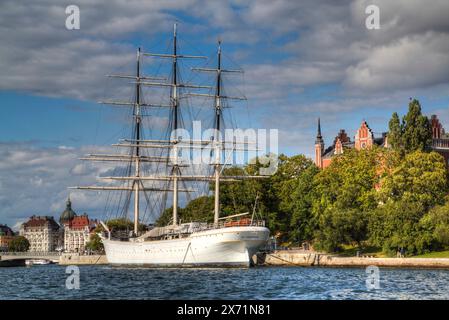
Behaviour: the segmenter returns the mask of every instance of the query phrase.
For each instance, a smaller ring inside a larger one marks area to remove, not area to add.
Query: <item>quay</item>
[[[373,266],[393,268],[420,268],[449,269],[449,258],[385,258],[363,257],[344,257],[323,253],[300,250],[276,250],[278,251],[260,253],[254,255],[252,259],[255,266],[291,266],[314,267],[362,267]],[[39,255],[25,254],[20,255],[16,254],[10,255],[6,254],[0,255],[0,267],[8,267],[25,266],[25,261],[29,259],[45,259],[61,265],[104,265],[109,264],[105,255],[81,255],[72,253],[68,254]]]
[[[309,252],[301,250],[281,250],[270,253],[259,253],[255,259],[256,265],[269,266],[293,266],[316,267],[322,266],[325,267],[363,267],[372,266],[398,268],[438,268],[449,269],[449,258],[385,258],[363,257],[342,257],[328,254],[313,252]]]
[[[4,253],[0,253],[0,267],[6,267],[25,266],[25,260],[47,260],[57,264],[64,265],[85,265],[106,264],[108,263],[105,255],[80,255],[75,253],[67,254],[62,254],[54,252],[46,253],[33,252],[15,253],[10,253],[6,252]]]
[[[61,265],[102,265],[109,264],[107,260],[106,255],[90,255],[68,254],[63,254],[60,256],[59,263]]]
[[[4,262],[11,261],[9,262],[18,261],[23,261],[23,265],[25,265],[25,261],[27,260],[40,259],[44,260],[48,260],[54,263],[58,263],[60,254],[56,252],[0,252],[0,262]],[[3,265],[1,264],[0,264],[1,267]]]

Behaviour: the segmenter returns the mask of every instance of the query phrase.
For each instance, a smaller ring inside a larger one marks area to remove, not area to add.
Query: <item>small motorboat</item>
[[[44,259],[29,259],[31,260],[26,260],[25,264],[28,266],[37,265],[45,265],[52,264],[52,261]]]

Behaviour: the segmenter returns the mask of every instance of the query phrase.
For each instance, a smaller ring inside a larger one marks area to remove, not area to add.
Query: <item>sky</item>
[[[246,96],[248,100],[235,106],[232,111],[239,127],[279,129],[279,152],[291,155],[300,153],[312,157],[317,118],[321,118],[322,132],[327,145],[332,142],[339,129],[345,129],[352,138],[362,120],[366,120],[376,134],[386,131],[391,113],[405,114],[410,97],[419,99],[425,115],[437,114],[444,126],[449,129],[449,2],[445,0],[369,0],[313,0],[308,1],[260,0],[201,1],[197,0],[119,0],[105,1],[83,0],[63,2],[56,0],[26,1],[3,0],[0,4],[0,193],[0,222],[17,227],[33,214],[59,217],[69,193],[68,186],[97,183],[97,177],[108,169],[88,166],[80,163],[79,157],[94,150],[105,150],[125,134],[124,111],[97,104],[97,101],[117,97],[132,97],[132,85],[105,79],[106,74],[133,72],[137,47],[147,52],[167,52],[174,22],[178,23],[179,46],[182,53],[208,56],[212,64],[218,38],[222,41],[225,67],[244,69],[244,74],[229,82],[232,92]],[[105,201],[95,193],[70,192],[75,211],[100,217]],[[80,10],[80,30],[67,30],[65,7],[76,4]],[[367,29],[365,8],[373,3],[380,8],[380,29]],[[150,59],[143,61],[145,72],[159,70],[160,65]],[[161,115],[152,119],[151,125],[162,126],[165,120]]]

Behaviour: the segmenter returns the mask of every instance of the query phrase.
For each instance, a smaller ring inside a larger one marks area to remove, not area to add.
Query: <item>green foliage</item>
[[[399,117],[397,113],[393,113],[392,117],[389,123],[389,131],[388,140],[393,149],[397,150],[403,155],[407,153],[419,150],[420,151],[424,151],[428,149],[432,141],[432,135],[430,122],[426,116],[422,115],[421,106],[418,100],[414,99],[409,104],[408,113],[403,117],[401,125],[399,122]]]
[[[403,119],[403,131],[402,140],[403,146],[407,152],[412,152],[416,150],[424,151],[430,146],[432,137],[430,122],[426,116],[422,115],[421,106],[418,100],[414,99],[410,103],[408,112]]]
[[[369,230],[370,242],[374,245],[382,246],[384,251],[391,254],[395,252],[400,248],[404,248],[407,255],[418,254],[424,253],[431,247],[432,241],[432,235],[427,228],[425,228],[421,222],[426,213],[422,203],[403,200],[397,201],[390,201],[386,204],[379,207],[371,213],[368,229]]]
[[[107,220],[106,224],[111,231],[130,231],[134,229],[134,225],[132,221],[126,218],[119,218],[115,219]],[[143,224],[139,224],[138,229],[140,231],[145,231],[147,227]]]
[[[440,240],[433,234],[435,226],[431,225],[437,220],[428,217],[428,212],[433,206],[444,203],[445,196],[448,192],[448,184],[447,169],[442,156],[434,152],[427,153],[419,150],[405,155],[390,171],[381,181],[381,187],[377,194],[380,205],[370,213],[368,230],[369,234],[369,240],[372,245],[382,246],[385,252],[392,254],[399,248],[404,248],[408,254],[421,254],[435,247]]]
[[[385,203],[389,200],[400,200],[417,202],[423,205],[425,210],[436,204],[440,204],[444,201],[444,197],[447,193],[448,189],[447,170],[443,157],[435,152],[427,153],[420,151],[416,151],[406,155],[400,164],[384,179],[379,196],[380,200]]]
[[[325,210],[319,217],[318,228],[316,231],[316,248],[322,250],[333,252],[339,251],[342,245],[351,245],[355,244],[360,247],[361,242],[366,239],[367,229],[367,217],[365,213],[357,209],[346,209],[331,207]]]
[[[255,203],[256,205],[256,197],[258,197],[259,210],[265,211],[264,203],[264,199],[259,199],[264,192],[265,187],[269,181],[244,180],[236,182],[223,182],[220,186],[220,193],[221,215],[225,216],[235,214],[247,212],[253,213]],[[248,174],[256,174],[258,169],[254,166],[249,166],[244,169],[236,167],[233,167],[223,170],[223,176],[238,176]],[[212,189],[213,185],[211,185]]]
[[[94,233],[90,235],[90,239],[89,240],[86,244],[86,249],[88,249],[94,252],[102,252],[104,251],[104,247],[102,242],[101,239],[98,234]]]
[[[379,160],[389,155],[383,150],[375,147],[368,150],[345,150],[345,153],[335,158],[329,167],[317,174],[314,180],[315,190],[312,210],[317,224],[316,234],[317,247],[330,251],[338,250],[340,244],[359,243],[365,239],[367,224],[366,213],[377,206],[374,187],[379,181]]]
[[[201,221],[204,222],[213,222],[214,214],[213,212],[214,208],[214,198],[210,196],[204,196],[191,200],[185,208],[178,208],[178,215],[181,222]],[[156,223],[157,226],[166,226],[172,222],[172,216],[173,208],[171,207],[166,209]]]
[[[315,176],[319,171],[311,160],[302,155],[287,157],[282,154],[279,158],[279,167],[276,173],[271,179],[271,193],[277,200],[275,204],[277,208],[272,206],[272,209],[278,213],[272,216],[278,222],[276,226],[276,231],[287,234],[288,240],[299,243],[305,240],[313,240],[314,223],[311,213],[313,194],[313,180]]]
[[[252,213],[255,209],[256,204],[257,213],[266,218],[269,224],[275,220],[269,211],[272,204],[276,202],[270,192],[271,178],[257,180],[245,180],[234,182],[226,182],[222,181],[220,184],[220,216],[225,216],[248,212]],[[214,196],[204,196],[192,200],[187,204],[185,208],[178,208],[178,215],[182,222],[198,221],[213,222],[214,214]],[[222,176],[237,176],[258,174],[257,173],[262,164],[256,162],[243,168],[239,167],[224,168]],[[161,216],[156,222],[156,226],[163,226],[172,222],[172,207],[165,210]],[[215,185],[211,183],[210,187],[212,191]]]
[[[348,248],[376,247],[391,255],[403,247],[408,255],[419,254],[449,245],[449,204],[444,200],[449,190],[447,169],[441,156],[433,152],[425,152],[426,130],[412,130],[407,126],[420,126],[425,128],[417,101],[411,103],[409,112],[400,125],[397,114],[391,119],[389,140],[393,147],[389,149],[374,146],[366,150],[345,149],[344,153],[335,157],[330,166],[320,171],[311,160],[302,155],[288,157],[284,155],[279,155],[278,170],[274,175],[262,180],[246,180],[235,182],[222,182],[220,190],[221,216],[254,211],[266,220],[269,228],[279,241],[298,245],[305,241],[311,241],[316,249],[335,252]],[[178,208],[179,216],[182,221],[213,221],[214,196],[205,196],[190,201],[185,208]],[[233,167],[224,170],[224,175],[233,176],[256,174],[261,165],[254,163],[243,168]],[[169,207],[157,222],[158,225],[165,225],[171,222],[172,211]],[[406,147],[411,143],[413,147]]]
[[[431,209],[427,215],[420,221],[423,227],[432,232],[433,240],[442,247],[449,246],[449,202],[447,202],[443,205],[439,205]]]
[[[388,142],[394,150],[401,150],[403,145],[402,140],[402,128],[398,114],[394,112],[391,119],[390,118],[389,125]]]
[[[21,236],[16,236],[9,242],[8,249],[11,252],[25,252],[29,250],[30,244],[28,240],[25,237]]]
[[[254,213],[266,220],[268,226],[273,233],[279,235],[285,240],[292,240],[296,241],[311,240],[313,235],[313,225],[311,217],[313,178],[319,171],[311,160],[302,155],[291,157],[281,155],[279,158],[278,169],[274,175],[265,179],[251,180],[245,180],[234,182],[222,182],[220,189],[220,201],[221,217],[245,212]],[[178,208],[179,218],[184,222],[193,221],[202,221],[213,222],[214,196],[205,196],[190,201],[185,208]],[[261,163],[254,163],[243,168],[237,167],[226,168],[223,172],[223,176],[238,176],[247,174],[251,175],[256,174],[261,166]],[[158,226],[167,225],[172,220],[172,208],[167,208],[157,222]],[[213,189],[213,183],[210,188]]]

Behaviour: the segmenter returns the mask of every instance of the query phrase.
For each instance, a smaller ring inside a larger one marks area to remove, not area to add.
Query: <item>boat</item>
[[[242,72],[242,70],[222,69],[222,59],[221,40],[218,44],[216,68],[191,68],[192,71],[213,74],[215,86],[196,85],[191,83],[181,83],[177,65],[181,59],[201,59],[206,57],[182,54],[178,52],[177,37],[177,27],[175,23],[173,33],[171,53],[150,53],[137,50],[136,71],[135,75],[109,75],[109,77],[132,80],[135,85],[135,98],[133,102],[113,101],[101,101],[108,105],[131,107],[133,111],[133,133],[131,138],[122,139],[120,143],[113,145],[128,151],[128,153],[110,154],[90,154],[82,159],[96,161],[114,161],[128,163],[128,175],[101,177],[110,181],[120,181],[123,185],[89,186],[80,186],[72,188],[83,190],[91,190],[122,191],[127,193],[131,200],[131,192],[134,196],[133,231],[129,237],[115,236],[104,221],[100,221],[105,231],[100,234],[108,262],[113,265],[127,265],[157,267],[249,267],[252,263],[252,256],[267,243],[270,232],[263,220],[256,219],[254,213],[248,218],[249,213],[238,213],[228,216],[220,217],[220,181],[240,181],[244,179],[263,179],[267,176],[256,175],[224,176],[223,169],[226,164],[223,154],[224,149],[234,151],[248,149],[248,142],[225,141],[221,134],[223,102],[228,99],[245,99],[241,97],[230,97],[222,94],[222,73]],[[181,129],[180,112],[181,89],[210,89],[212,93],[191,92],[183,94],[211,100],[211,113],[214,117],[214,133],[210,140],[181,139],[176,133]],[[205,183],[214,183],[214,222],[195,221],[182,223],[178,216],[179,192],[191,192],[190,188],[180,188],[180,183],[198,181]],[[155,227],[143,232],[139,230],[142,193],[147,201],[152,202],[147,193],[170,193],[172,200],[172,222],[162,227]],[[142,113],[145,108],[162,108],[167,107],[170,113],[169,128],[171,133],[168,139],[147,140],[142,137]],[[202,150],[209,150],[212,155],[209,166],[214,171],[209,174],[183,174],[181,168],[188,167],[178,153],[184,148],[198,148]],[[143,57],[170,59],[171,74],[168,81],[163,78],[141,75],[141,61]],[[143,87],[170,87],[169,104],[152,104],[142,101],[142,91]],[[141,166],[154,163],[165,168],[164,174],[149,174]],[[147,150],[162,150],[158,157]],[[150,187],[147,182],[154,182]]]
[[[45,259],[27,259],[25,262],[25,263],[27,266],[38,265],[48,265],[53,263],[52,261]]]

